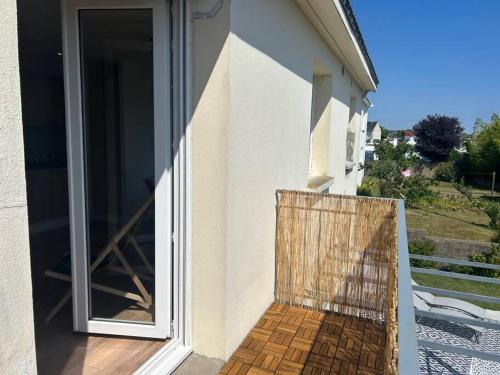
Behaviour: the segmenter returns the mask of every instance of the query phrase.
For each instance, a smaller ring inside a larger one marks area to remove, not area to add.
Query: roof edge
[[[378,87],[379,80],[374,67],[373,63],[371,59],[367,48],[361,31],[350,2],[350,0],[339,0],[350,26],[364,57],[368,66],[371,75],[374,82]]]
[[[372,63],[367,54],[366,45],[360,43],[355,34],[356,29],[359,33],[359,26],[355,29],[349,19],[349,13],[346,11],[341,2],[347,0],[296,0],[308,19],[323,38],[329,47],[340,61],[347,69],[362,91],[367,92],[377,90],[378,80]]]

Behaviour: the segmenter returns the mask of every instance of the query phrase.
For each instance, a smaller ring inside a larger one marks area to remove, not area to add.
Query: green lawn
[[[419,285],[462,292],[467,292],[476,294],[496,297],[500,297],[500,287],[497,285],[480,282],[465,280],[454,279],[447,277],[413,273],[412,276],[413,280],[419,284]],[[500,310],[500,304],[468,300],[467,301],[484,308],[495,310]]]
[[[407,209],[407,224],[408,228],[417,228],[426,229],[429,235],[434,236],[470,240],[489,241],[494,232],[488,227],[489,219],[487,215],[478,210],[466,209],[450,210],[439,209],[432,207],[431,208],[413,209]],[[430,188],[444,196],[454,196],[459,197],[462,195],[454,188],[453,184],[446,182],[440,182]],[[471,190],[475,198],[491,194],[488,190],[481,190],[476,188]]]
[[[432,208],[428,209],[406,209],[407,228],[417,228],[426,229],[429,235],[434,236],[470,240],[489,241],[494,232],[488,226],[489,218],[483,213],[478,211],[460,210],[455,211],[451,210],[442,210]]]

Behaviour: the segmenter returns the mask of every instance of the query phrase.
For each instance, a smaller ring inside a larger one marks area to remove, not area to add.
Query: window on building
[[[310,150],[309,177],[320,176],[327,176],[328,172],[329,145],[331,114],[332,84],[332,76],[315,74],[313,77],[312,100],[310,135]]]
[[[357,128],[356,107],[357,101],[355,97],[350,98],[349,113],[349,121],[347,130],[346,141],[346,172],[350,172],[354,167],[356,160],[356,140]]]

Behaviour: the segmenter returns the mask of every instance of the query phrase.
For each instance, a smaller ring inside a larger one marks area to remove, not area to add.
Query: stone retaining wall
[[[488,252],[491,250],[491,246],[490,242],[465,240],[439,237],[429,236],[428,237],[426,229],[408,229],[408,241],[410,242],[415,240],[424,238],[430,240],[435,244],[436,248],[434,255],[435,256],[456,259],[468,260],[468,256],[475,253]]]

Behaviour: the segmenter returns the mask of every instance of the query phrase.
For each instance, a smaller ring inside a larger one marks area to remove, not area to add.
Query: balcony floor
[[[219,373],[226,375],[308,374],[326,375],[331,374],[383,374],[384,357],[386,340],[385,327],[362,319],[322,313],[296,307],[274,303],[269,308]]]

